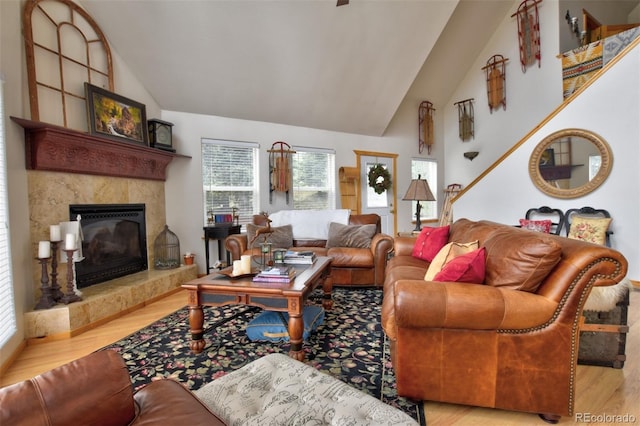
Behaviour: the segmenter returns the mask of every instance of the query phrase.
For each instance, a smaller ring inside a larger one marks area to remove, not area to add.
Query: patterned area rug
[[[160,378],[171,377],[194,391],[205,384],[254,360],[273,352],[288,353],[289,343],[250,342],[244,330],[247,324],[261,310],[254,307],[234,305],[218,308],[205,308],[205,339],[207,343],[203,353],[193,354],[189,348],[190,337],[188,319],[188,311],[185,307],[123,339],[104,348],[120,352],[126,361],[135,389]],[[409,414],[422,425],[426,424],[422,404],[397,396],[394,376],[389,357],[389,346],[380,324],[380,310],[383,292],[379,289],[357,289],[333,288],[334,308],[326,312],[324,321],[304,344],[306,363],[343,381]],[[312,293],[309,303],[320,305],[322,298],[321,291]]]

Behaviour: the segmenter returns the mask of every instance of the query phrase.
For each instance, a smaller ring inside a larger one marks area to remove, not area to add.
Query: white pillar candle
[[[50,241],[40,241],[39,243],[38,254],[38,258],[47,258],[51,257]]]
[[[241,258],[241,263],[242,273],[247,274],[251,273],[251,255],[242,255]]]
[[[65,250],[75,250],[76,248],[76,239],[74,234],[72,233],[67,233],[65,239]]]
[[[234,260],[233,263],[233,268],[232,275],[234,276],[241,275],[243,274],[242,269],[242,261],[240,260]]]
[[[51,225],[50,228],[50,240],[53,241],[61,241],[61,230],[60,225]]]

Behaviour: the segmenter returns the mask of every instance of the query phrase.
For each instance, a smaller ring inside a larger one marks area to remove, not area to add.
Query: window
[[[0,347],[5,344],[12,335],[17,332],[14,305],[12,270],[11,264],[7,188],[5,138],[3,99],[3,90],[4,80],[0,74]]]
[[[259,145],[256,143],[206,139],[202,139],[202,164],[204,211],[204,223],[206,224],[210,214],[218,212],[225,213],[229,212],[231,208],[236,208],[241,223],[251,222],[252,216],[259,210],[258,170],[258,153]]]
[[[430,189],[437,200],[440,192],[438,189],[437,174],[437,162],[431,159],[413,158],[411,161],[411,179],[417,179],[419,174],[422,179],[426,179]],[[437,210],[437,201],[426,201],[422,201],[421,218],[428,220],[431,219],[437,219],[438,215]],[[412,201],[412,211],[416,211],[416,205],[417,201]]]
[[[336,193],[335,186],[335,151],[327,149],[312,148],[304,147],[293,147],[296,152],[292,157],[293,165],[293,207],[298,210],[309,209],[335,209],[335,204]]]

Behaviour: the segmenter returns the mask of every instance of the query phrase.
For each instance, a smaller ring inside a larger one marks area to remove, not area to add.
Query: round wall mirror
[[[550,196],[558,198],[576,198],[587,194],[594,190],[604,182],[610,173],[613,159],[610,147],[605,140],[595,133],[581,129],[565,129],[553,133],[542,140],[533,151],[529,163],[529,174],[535,186],[541,191]]]

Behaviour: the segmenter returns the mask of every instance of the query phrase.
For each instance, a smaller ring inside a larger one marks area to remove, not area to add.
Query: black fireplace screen
[[[69,205],[71,221],[77,220],[79,215],[83,237],[82,248],[83,260],[76,263],[76,279],[77,287],[81,288],[148,269],[145,215],[145,204],[94,204],[92,205]]]

